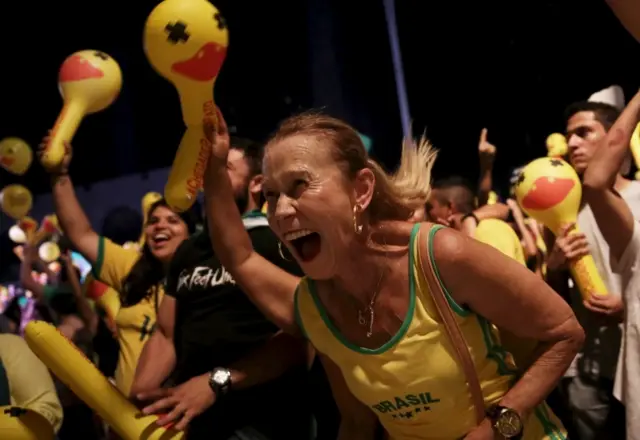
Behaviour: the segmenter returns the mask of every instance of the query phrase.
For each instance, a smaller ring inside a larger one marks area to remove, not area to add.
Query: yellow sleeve
[[[127,276],[132,268],[140,257],[139,251],[131,249],[126,249],[103,237],[99,238],[98,256],[96,261],[92,268],[92,272],[95,278],[103,282],[111,287],[118,292],[122,291],[122,287],[123,281]]]
[[[47,368],[31,350],[23,339],[17,336],[3,333],[0,337],[0,357],[6,372],[11,392],[12,402],[17,406],[31,410],[41,415],[58,431],[62,423],[63,417],[63,411],[52,379]]]
[[[493,247],[509,257],[519,262],[526,266],[526,261],[524,255],[524,251],[517,235],[513,229],[506,222],[495,219],[488,219],[480,222],[476,229],[474,237],[475,239]]]

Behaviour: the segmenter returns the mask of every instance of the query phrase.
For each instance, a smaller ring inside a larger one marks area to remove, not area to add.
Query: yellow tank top
[[[340,367],[351,393],[374,412],[393,440],[433,439],[452,440],[461,438],[475,426],[475,413],[463,370],[458,365],[454,349],[441,323],[418,259],[417,237],[420,225],[416,223],[411,234],[409,266],[409,307],[405,320],[397,334],[378,349],[361,348],[347,341],[332,323],[316,293],[314,281],[304,277],[296,292],[296,311],[299,324],[318,351],[326,355]],[[450,306],[456,313],[458,321],[469,347],[483,392],[486,406],[499,402],[516,378],[517,371],[511,357],[501,346],[497,330],[485,319],[460,306],[447,294]],[[545,405],[541,405],[525,423],[524,440],[565,439],[565,433],[560,423]],[[433,236],[441,227],[433,226],[429,232],[429,255],[435,265],[431,244]]]

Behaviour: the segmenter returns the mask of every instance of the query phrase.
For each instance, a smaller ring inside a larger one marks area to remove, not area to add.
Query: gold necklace
[[[373,333],[373,326],[375,318],[375,313],[374,304],[380,290],[380,286],[385,272],[384,268],[381,272],[380,277],[373,295],[372,296],[368,306],[363,309],[358,310],[358,321],[361,326],[365,326],[366,324],[365,314],[368,312],[369,316],[369,326],[366,335],[367,339],[371,337]]]

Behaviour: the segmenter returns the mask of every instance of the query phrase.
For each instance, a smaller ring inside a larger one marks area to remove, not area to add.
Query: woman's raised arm
[[[233,196],[232,188],[227,172],[227,157],[230,146],[228,131],[222,115],[218,111],[218,125],[214,128],[212,122],[205,122],[205,135],[212,147],[212,152],[204,181],[206,213],[210,237],[214,251],[222,264],[232,275],[244,292],[269,319],[285,331],[298,334],[300,330],[295,320],[294,305],[295,291],[300,279],[279,268],[254,251],[250,237],[244,227],[241,216]]]
[[[48,170],[51,175],[52,183],[52,195],[58,220],[64,233],[69,239],[77,250],[82,254],[93,264],[97,261],[98,255],[99,236],[92,228],[88,219],[77,199],[73,185],[68,173],[68,169],[70,164],[72,154],[71,145],[65,144],[65,156],[60,166],[55,169]],[[40,152],[47,143],[48,139],[46,137],[40,147]]]

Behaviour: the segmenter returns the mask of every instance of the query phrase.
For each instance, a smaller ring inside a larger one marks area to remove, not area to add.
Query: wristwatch
[[[479,220],[475,213],[471,212],[462,216],[460,223],[464,222],[467,218],[473,218],[475,221],[476,225],[478,225],[480,221]]]
[[[210,372],[209,377],[208,383],[209,385],[216,395],[216,397],[220,397],[228,393],[231,387],[231,373],[229,369],[220,367],[217,367]]]
[[[516,411],[510,408],[498,405],[492,405],[487,411],[487,415],[492,422],[493,429],[505,439],[520,439],[523,429],[523,425],[521,417]]]

